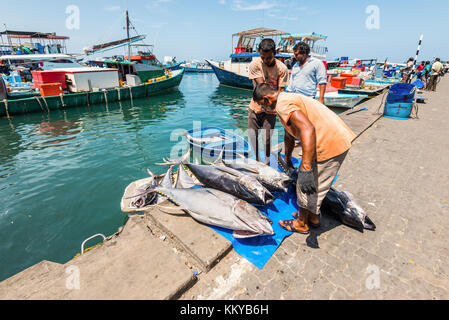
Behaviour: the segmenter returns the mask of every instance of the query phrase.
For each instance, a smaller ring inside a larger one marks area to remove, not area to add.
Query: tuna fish
[[[353,195],[345,191],[339,192],[332,187],[323,201],[321,208],[321,211],[326,214],[329,214],[335,217],[344,224],[357,229],[362,232],[365,229],[374,231],[376,227],[372,220],[368,217],[364,211],[356,202]]]
[[[209,165],[211,166],[193,164],[188,162],[189,152],[181,158],[176,160],[164,160],[166,165],[174,165],[179,164],[180,168],[179,171],[180,187],[191,187],[194,181],[188,179],[187,175],[199,181],[201,185],[228,193],[248,202],[251,203],[263,205],[273,202],[275,198],[258,180],[257,178],[249,174],[221,165]]]
[[[257,161],[253,159],[246,158],[242,158],[233,160],[224,160],[221,155],[216,162],[217,163],[221,162],[228,167],[232,168],[239,171],[252,175],[257,178],[261,184],[265,186],[268,190],[273,192],[277,191],[281,191],[286,192],[288,188],[292,181],[292,179],[284,173],[281,172],[261,162]]]
[[[273,235],[272,222],[269,218],[264,215],[256,208],[247,202],[227,193],[218,190],[207,188],[179,189],[160,185],[151,189],[147,189],[144,193],[150,195],[155,193],[158,197],[149,196],[148,199],[152,199],[155,205],[163,199],[167,199],[189,214],[196,220],[202,223],[221,227],[233,230],[233,234],[235,238],[248,238],[263,235]],[[137,194],[132,197],[140,197],[144,194]]]

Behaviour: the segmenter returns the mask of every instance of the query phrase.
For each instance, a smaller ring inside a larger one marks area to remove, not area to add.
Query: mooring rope
[[[61,92],[60,96],[61,102],[63,107],[65,108],[66,106],[64,102],[63,95]]]
[[[382,100],[376,112],[372,114],[380,114],[380,110],[383,105],[385,101],[385,98],[387,94],[389,91],[388,89],[383,95]]]
[[[40,101],[39,97],[38,96],[34,96],[34,97],[38,102],[42,111],[44,112],[46,110],[44,110],[41,102]]]
[[[10,118],[8,107],[8,101],[9,100],[5,99],[2,101],[4,102],[6,114],[8,119]]]
[[[48,114],[50,112],[47,102],[44,96],[42,96],[42,98],[46,106]]]
[[[133,103],[133,99],[131,87],[128,87],[130,92],[131,103]]]
[[[105,97],[106,107],[108,104],[107,92],[106,89],[103,89],[104,97]]]
[[[118,93],[118,101],[122,101],[121,100],[120,88],[116,88]]]

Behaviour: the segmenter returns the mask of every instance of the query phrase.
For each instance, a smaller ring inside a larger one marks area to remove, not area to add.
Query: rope
[[[130,92],[131,103],[133,103],[133,100],[132,91],[131,87],[128,87]]]
[[[118,93],[118,101],[122,101],[121,100],[120,88],[116,88]]]
[[[8,101],[9,100],[5,99],[2,101],[4,102],[6,114],[8,119],[10,118],[8,107]]]
[[[50,112],[50,108],[49,110],[48,104],[44,96],[42,96],[42,98],[46,106],[48,114]]]
[[[389,91],[387,90],[384,94],[382,98],[382,100],[376,112],[372,114],[380,114],[380,110],[383,105],[384,105],[385,99],[386,96]]]
[[[89,91],[87,91],[86,93],[87,103],[89,107],[90,105],[90,98]]]
[[[38,102],[42,111],[44,112],[44,110],[41,102],[40,101],[39,97],[37,96],[34,97]]]
[[[104,88],[103,91],[105,99],[106,105],[108,105],[107,92]]]
[[[65,108],[66,106],[64,102],[63,95],[61,92],[60,96],[61,102],[63,107]]]

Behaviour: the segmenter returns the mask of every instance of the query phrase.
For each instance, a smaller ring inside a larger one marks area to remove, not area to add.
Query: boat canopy
[[[233,34],[232,37],[232,50],[236,50],[233,52],[237,54],[240,53],[249,53],[257,51],[255,47],[257,39],[267,37],[265,36],[277,37],[281,35],[285,35],[290,33],[279,30],[266,28],[256,28],[254,29],[248,30]],[[234,37],[239,36],[239,39],[236,47],[234,49]]]
[[[282,35],[289,34],[288,32],[272,29],[261,27],[263,28],[257,28],[233,34],[233,37],[238,36],[248,36],[250,37],[267,36]]]
[[[284,39],[305,39],[309,39],[314,41],[323,40],[327,39],[327,36],[312,32],[313,33],[296,34],[282,35],[281,38]]]
[[[11,38],[19,38],[38,39],[42,39],[61,40],[66,40],[70,39],[69,37],[65,36],[57,36],[56,33],[44,33],[38,32],[18,31],[6,30],[2,32],[0,32],[0,35],[5,35]]]
[[[69,55],[63,54],[29,54],[27,55],[6,55],[0,56],[0,60],[21,61],[48,61],[66,59],[73,59],[73,57]]]

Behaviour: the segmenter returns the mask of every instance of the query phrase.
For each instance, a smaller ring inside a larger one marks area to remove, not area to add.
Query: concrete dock
[[[63,265],[44,261],[0,283],[0,299],[261,299],[449,299],[449,251],[448,244],[449,212],[449,145],[448,132],[449,76],[441,80],[437,92],[423,92],[428,99],[426,104],[419,104],[419,119],[399,120],[385,118],[376,113],[382,102],[382,94],[340,115],[358,136],[341,169],[336,189],[350,191],[377,226],[377,230],[361,233],[325,216],[322,217],[322,226],[307,236],[295,234],[286,239],[264,268],[260,270],[234,252],[231,243],[210,229],[184,214],[154,210],[131,217],[124,229],[112,236],[101,246]],[[367,111],[353,112],[367,107]]]

